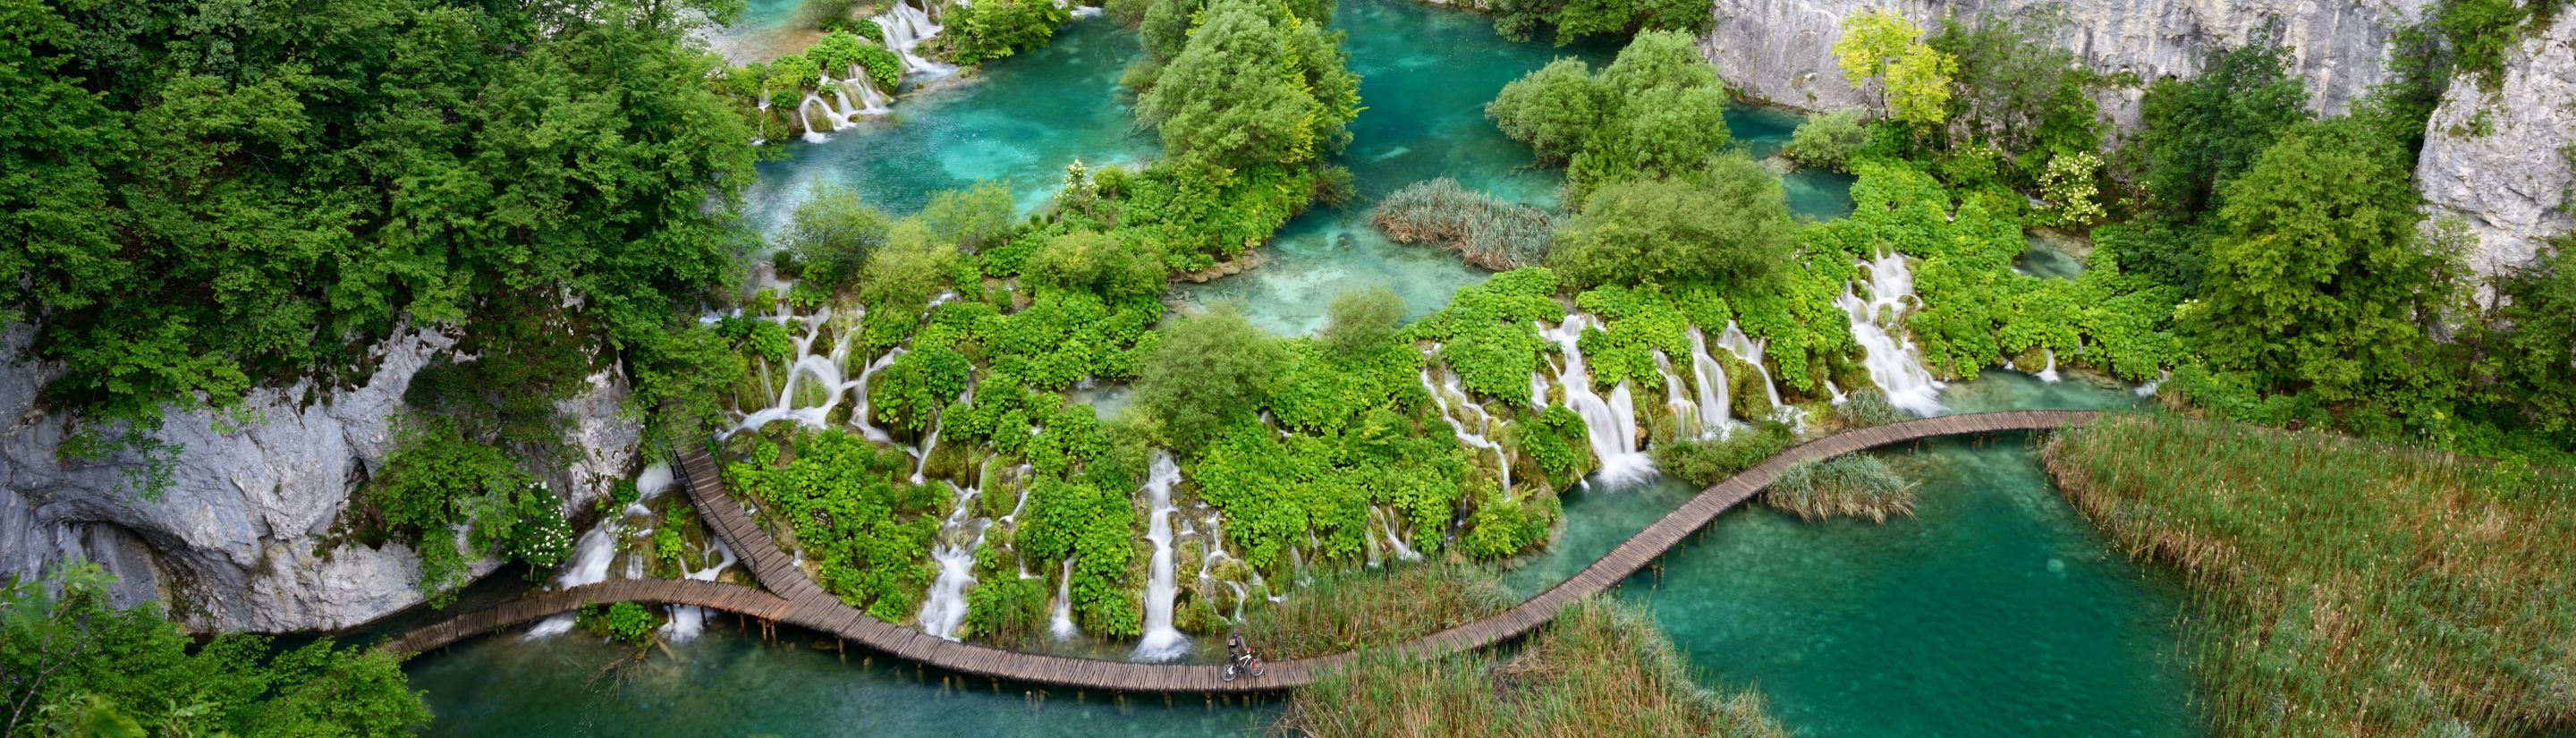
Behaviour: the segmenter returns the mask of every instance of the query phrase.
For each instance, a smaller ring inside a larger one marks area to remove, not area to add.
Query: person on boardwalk
[[[1223,675],[1224,681],[1232,681],[1238,673],[1246,673],[1258,678],[1263,672],[1263,665],[1257,656],[1245,641],[1239,632],[1229,634],[1227,644],[1228,656]]]

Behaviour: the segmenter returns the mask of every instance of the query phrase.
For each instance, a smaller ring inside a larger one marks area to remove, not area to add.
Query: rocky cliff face
[[[2509,52],[2500,85],[2490,93],[2468,78],[2456,79],[2428,123],[2427,139],[2415,172],[2434,215],[2460,215],[2480,238],[2479,250],[2471,255],[2471,265],[2479,274],[2494,276],[2531,262],[2549,239],[2576,229],[2575,198],[2576,177],[2570,147],[2576,145],[2576,23],[2563,18],[2541,34],[2525,40]]]
[[[171,417],[158,437],[181,446],[174,483],[158,500],[141,500],[125,489],[123,474],[134,459],[66,466],[55,455],[67,432],[63,417],[38,410],[34,399],[53,368],[22,359],[31,332],[23,325],[11,328],[0,348],[0,418],[12,419],[0,432],[0,576],[29,574],[73,554],[95,561],[122,578],[116,593],[121,603],[162,600],[191,629],[271,632],[349,627],[415,604],[418,558],[408,547],[332,543],[328,532],[359,484],[385,460],[404,387],[449,339],[435,334],[409,334],[384,342],[378,368],[363,387],[319,392],[308,386],[259,390],[249,400],[262,422],[228,433],[206,412]],[[579,510],[633,470],[640,428],[615,412],[626,388],[607,374],[593,378],[593,389],[561,408],[575,421],[577,463],[543,476]]]
[[[1701,40],[1702,51],[1731,85],[1753,97],[1808,110],[1830,110],[1862,104],[1863,98],[1842,79],[1831,49],[1845,16],[1870,8],[1891,8],[1927,28],[1936,28],[1944,15],[1955,12],[1963,18],[2061,16],[2052,43],[2071,50],[2092,69],[2103,74],[2133,73],[2141,81],[2192,75],[2208,52],[2244,41],[2261,28],[2290,47],[2297,73],[2305,77],[2318,110],[2337,113],[2383,79],[2386,42],[2395,30],[2418,20],[2434,4],[2429,0],[2105,0],[2077,3],[2015,0],[1713,0],[1713,28]],[[2124,128],[2137,122],[2136,88],[2105,101],[2104,112]]]

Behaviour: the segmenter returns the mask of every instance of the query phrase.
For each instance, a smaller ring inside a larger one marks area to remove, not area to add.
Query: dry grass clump
[[[1238,629],[1266,659],[1281,660],[1341,653],[1361,648],[1399,643],[1498,613],[1516,604],[1490,571],[1477,566],[1430,563],[1375,570],[1352,571],[1328,575],[1289,593],[1285,601],[1249,607]]]
[[[2192,598],[2192,634],[2215,725],[2225,735],[2312,736],[2540,735],[2576,729],[2576,476],[2513,464],[2494,464],[2330,438],[2158,414],[2108,417],[2053,439],[2043,452],[2048,468],[2072,502],[2135,556],[2171,565],[2184,572]]]
[[[1542,264],[1552,240],[1554,223],[1548,213],[1463,188],[1455,181],[1445,177],[1412,184],[1387,196],[1371,212],[1371,222],[1396,242],[1408,244],[1431,243],[1459,251],[1467,262],[1488,269],[1501,271]]]
[[[1466,654],[1433,661],[1376,652],[1322,676],[1316,683],[1299,691],[1282,722],[1280,732],[1330,738],[1349,736],[1455,736],[1462,738],[1637,736],[1737,736],[1783,738],[1789,734],[1770,717],[1757,694],[1721,696],[1695,685],[1675,648],[1642,611],[1598,597],[1572,604],[1533,638],[1519,655],[1499,664],[1490,654]]]
[[[1805,462],[1790,467],[1764,492],[1763,499],[1773,507],[1810,521],[1839,517],[1865,518],[1881,524],[1891,517],[1912,516],[1915,507],[1915,484],[1882,458],[1873,455],[1853,454],[1818,462]]]

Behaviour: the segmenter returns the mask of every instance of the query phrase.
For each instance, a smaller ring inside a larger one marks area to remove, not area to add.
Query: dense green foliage
[[[1357,357],[1380,350],[1391,342],[1404,315],[1404,306],[1400,296],[1387,286],[1380,284],[1366,289],[1346,290],[1336,296],[1328,307],[1326,325],[1317,336],[1319,345],[1340,357]]]
[[[777,239],[781,248],[780,257],[805,284],[824,290],[835,291],[855,286],[872,251],[885,245],[894,218],[862,201],[854,189],[818,182],[810,197],[791,212],[787,226]]]
[[[1387,195],[1370,211],[1370,222],[1399,244],[1429,243],[1457,250],[1467,262],[1487,269],[1502,271],[1543,264],[1552,242],[1554,221],[1548,212],[1463,188],[1453,179],[1442,177],[1415,183]]]
[[[930,538],[940,523],[932,512],[938,496],[927,487],[893,482],[896,475],[910,473],[903,453],[879,450],[860,436],[834,430],[800,434],[783,448],[760,441],[746,462],[730,464],[724,471],[727,487],[760,503],[817,567],[816,582],[846,603],[885,621],[900,622],[917,613],[919,600],[936,574],[927,559]]]
[[[2517,463],[2485,464],[2414,450],[2163,415],[2112,417],[2060,435],[2044,452],[2050,469],[2074,504],[2134,556],[2179,568],[2190,595],[2189,633],[2209,697],[2207,709],[2222,735],[2539,735],[2576,720],[2576,702],[2566,690],[2568,622],[2576,621],[2576,553],[2564,544],[2576,530],[2576,479]]]
[[[339,647],[326,638],[292,649],[278,649],[262,636],[224,635],[199,644],[150,605],[120,609],[111,604],[106,587],[111,580],[94,565],[66,563],[46,578],[0,581],[0,728],[0,736],[250,735],[255,736],[406,736],[431,718],[417,693],[412,692],[395,656],[381,651]]]
[[[1273,387],[1285,355],[1268,333],[1253,325],[1234,306],[1221,306],[1212,312],[1181,318],[1161,331],[1161,338],[1140,369],[1134,392],[1139,408],[1159,422],[1156,438],[1172,449],[1191,454],[1206,445],[1225,426],[1250,421]]]
[[[1958,73],[1958,57],[1921,40],[1923,30],[1891,9],[1869,9],[1845,17],[1840,25],[1844,35],[1832,45],[1839,67],[1850,85],[1859,89],[1876,79],[1883,106],[1890,118],[1922,128],[1938,127],[1949,119],[1953,79]]]
[[[665,402],[703,389],[664,370],[689,363],[694,336],[676,335],[674,305],[719,281],[743,241],[733,226],[734,192],[751,178],[750,134],[705,81],[715,69],[712,57],[689,51],[688,32],[704,6],[688,3],[502,6],[410,0],[354,0],[253,7],[136,3],[15,3],[5,41],[8,185],[0,188],[0,278],[10,319],[37,326],[36,355],[63,365],[46,396],[83,419],[74,455],[104,455],[121,428],[157,426],[164,407],[236,409],[250,388],[311,375],[357,376],[374,346],[404,325],[451,324],[471,335],[478,308],[526,297],[564,315],[581,349],[625,362],[648,422],[680,426],[698,417],[664,417]]]
[[[1706,4],[1674,0],[1492,0],[1482,5],[1492,12],[1496,32],[1512,40],[1528,40],[1542,26],[1553,27],[1556,43],[1561,46],[1588,37],[1623,35],[1643,31],[1667,31],[1694,34],[1706,31],[1714,18]]]
[[[576,626],[589,633],[614,640],[639,645],[652,643],[655,631],[661,626],[661,616],[643,604],[632,602],[617,602],[604,607],[593,605],[582,606],[576,613]]]
[[[2150,86],[2140,105],[2144,126],[2130,151],[2144,155],[2143,185],[2154,201],[2181,215],[2216,210],[2214,200],[2229,181],[2252,165],[2280,132],[2306,118],[2306,92],[2302,79],[2288,72],[2286,51],[2259,37],[2249,43],[2215,54],[2200,74],[2187,80],[2160,80]]]
[[[1771,278],[1785,267],[1797,242],[1778,178],[1740,153],[1710,159],[1703,170],[1669,178],[1622,181],[1604,185],[1585,198],[1580,211],[1559,229],[1549,263],[1573,286],[1712,284],[1724,290],[1755,290],[1771,285]]]
[[[945,15],[946,27],[935,39],[947,52],[950,59],[960,64],[975,64],[1046,46],[1059,26],[1072,18],[1070,5],[1047,0],[984,0],[968,5],[954,5]]]
[[[398,429],[395,444],[384,465],[359,493],[372,534],[396,536],[413,544],[421,558],[419,588],[442,606],[466,580],[470,565],[486,556],[497,556],[542,570],[561,563],[571,550],[571,532],[558,497],[520,469],[499,449],[458,439],[453,424],[433,419],[415,419]]]
[[[1959,61],[1951,98],[1952,117],[1964,124],[1960,129],[2012,159],[2008,181],[2025,187],[2033,183],[2053,158],[2096,153],[2103,144],[2092,89],[2103,81],[2077,61],[2074,53],[2046,41],[2067,21],[2055,14],[2043,12],[2008,21],[1988,16],[1968,24],[1952,16],[1925,43]]]
[[[1728,98],[1713,69],[1701,58],[1691,35],[1658,30],[1639,34],[1610,64],[1595,75],[1580,61],[1561,59],[1506,86],[1486,110],[1506,134],[1529,145],[1542,162],[1566,162],[1570,199],[1580,202],[1591,188],[1623,180],[1676,176],[1694,172],[1731,139],[1724,118]]]
[[[1698,686],[1680,654],[1641,610],[1596,598],[1569,605],[1508,662],[1479,653],[1434,660],[1375,652],[1321,675],[1316,683],[1299,691],[1282,723],[1286,729],[1319,737],[1408,735],[1470,738],[1571,735],[1773,737],[1788,735],[1752,692],[1722,697]]]
[[[1847,171],[1852,158],[1867,142],[1867,133],[1862,124],[1862,112],[1857,109],[1845,109],[1808,117],[1794,129],[1792,139],[1781,151],[1782,155],[1804,165]]]
[[[1146,63],[1158,70],[1137,101],[1137,113],[1143,123],[1158,127],[1166,155],[1232,169],[1260,164],[1297,165],[1335,154],[1351,139],[1346,124],[1359,113],[1358,78],[1346,69],[1340,31],[1323,31],[1323,19],[1292,14],[1286,5],[1248,0],[1216,0],[1206,5],[1178,51],[1167,58],[1158,54]],[[1149,35],[1148,51],[1156,51]]]
[[[1712,486],[1785,450],[1795,443],[1795,435],[1788,426],[1777,423],[1762,423],[1748,430],[1738,431],[1722,440],[1696,440],[1658,444],[1652,448],[1654,459],[1664,472],[1699,487]]]

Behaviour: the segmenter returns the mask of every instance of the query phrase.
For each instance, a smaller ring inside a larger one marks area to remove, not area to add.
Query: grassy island
[[[2565,730],[2576,718],[2576,546],[2576,477],[2512,463],[2494,464],[2329,437],[2163,415],[2116,416],[2058,436],[2045,450],[2046,463],[2071,501],[2133,556],[2172,566],[2184,575],[2190,595],[2191,634],[2215,727],[2222,735],[2529,735]]]

